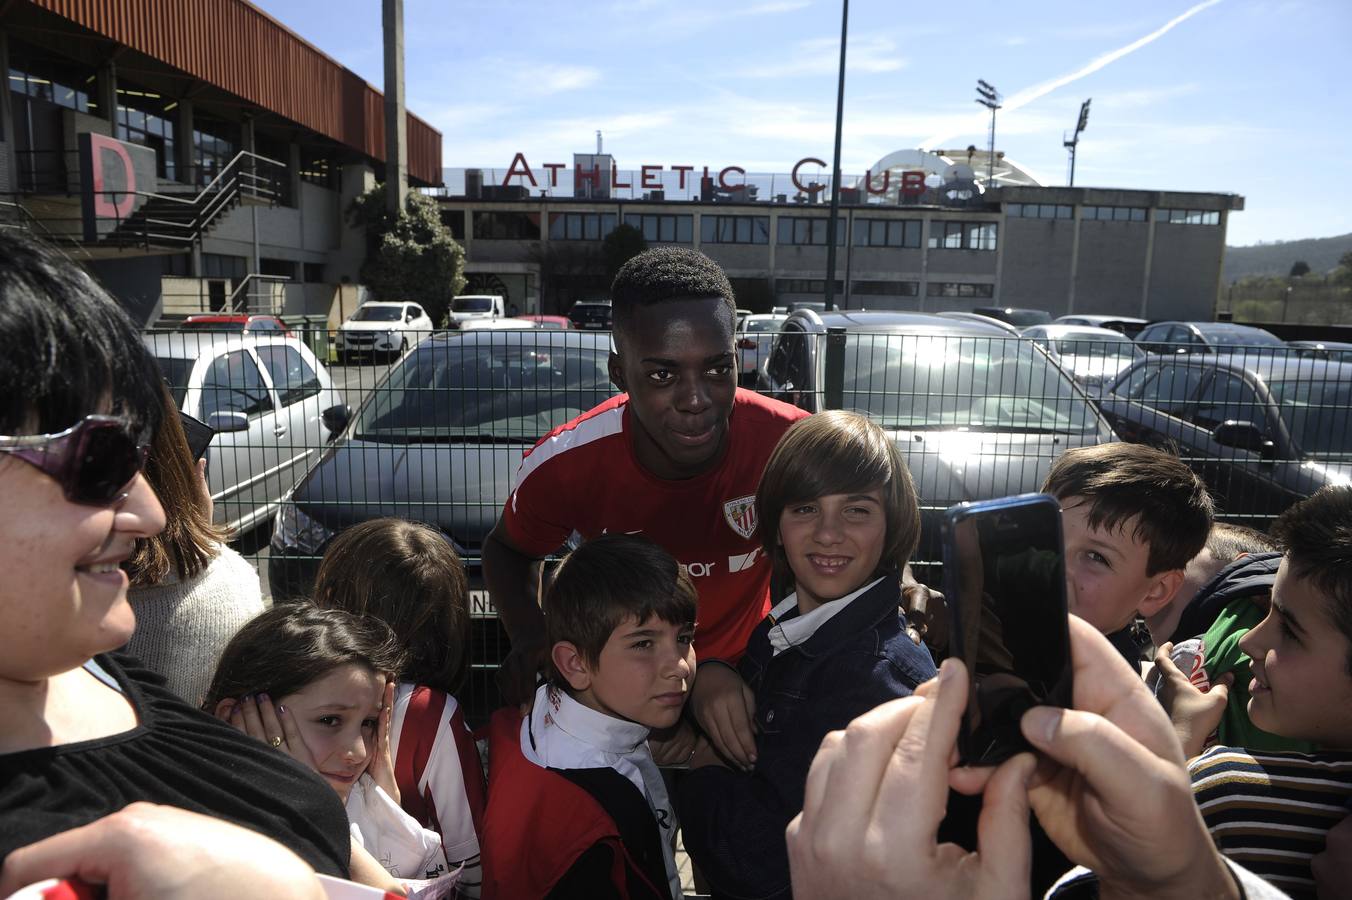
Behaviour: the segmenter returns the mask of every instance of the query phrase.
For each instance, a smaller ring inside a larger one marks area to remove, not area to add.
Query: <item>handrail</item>
[[[47,243],[57,247],[64,253],[63,246],[72,246],[77,248],[85,258],[93,258],[87,249],[77,242],[71,240],[68,236],[64,238],[49,229],[47,225],[19,202],[0,200],[0,208],[16,210],[28,226],[28,230],[32,231],[35,224],[41,231]]]
[[[277,283],[286,283],[293,280],[287,276],[271,275],[256,273],[249,273],[239,283],[226,300],[225,308],[231,311],[248,312],[247,307],[241,310],[236,307],[236,299],[250,282],[256,280],[260,282]]]

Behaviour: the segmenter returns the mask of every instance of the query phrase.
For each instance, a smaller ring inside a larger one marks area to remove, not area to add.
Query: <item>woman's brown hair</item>
[[[469,670],[470,621],[467,580],[462,561],[451,544],[440,532],[429,526],[396,518],[380,518],[358,524],[341,532],[329,545],[320,564],[313,592],[314,605],[379,618],[389,625],[407,652],[407,664],[399,674],[401,680],[453,693],[460,688]]]
[[[779,522],[784,508],[824,496],[882,489],[886,524],[886,542],[874,578],[893,571],[898,576],[917,545],[920,532],[920,514],[914,484],[901,452],[881,428],[861,414],[839,410],[816,413],[793,424],[783,435],[767,463],[758,488],[755,501],[759,533],[763,549],[772,560],[776,584],[791,585],[795,582],[779,539]]]
[[[163,421],[153,440],[145,471],[146,478],[159,499],[166,515],[166,527],[156,535],[137,540],[133,554],[126,564],[132,586],[144,586],[159,583],[172,571],[181,580],[187,580],[201,573],[218,553],[216,547],[225,541],[228,531],[213,524],[203,493],[204,489],[174,402],[167,385],[161,384]]]

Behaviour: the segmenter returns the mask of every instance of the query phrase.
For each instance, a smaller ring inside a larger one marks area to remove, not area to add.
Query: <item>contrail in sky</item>
[[[1115,61],[1156,40],[1181,23],[1204,10],[1223,1],[1221,0],[1204,0],[1149,34],[1129,44],[1098,57],[1076,71],[1022,90],[1004,101],[1001,112],[1007,114],[1038,99],[1055,90],[1093,73]],[[960,135],[957,131],[939,134],[919,143],[921,148],[936,148]],[[973,115],[973,120],[985,121],[986,113]]]

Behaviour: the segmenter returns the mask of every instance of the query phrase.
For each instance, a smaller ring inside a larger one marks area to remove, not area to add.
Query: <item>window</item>
[[[927,286],[927,296],[934,297],[993,298],[993,284],[987,283],[937,282],[930,282]]]
[[[777,294],[803,293],[807,294],[824,295],[826,288],[824,279],[789,278],[789,279],[775,279],[775,290]],[[837,296],[844,293],[844,282],[837,279],[834,283]]]
[[[303,263],[303,281],[306,283],[324,283],[324,265],[320,263]]]
[[[247,258],[219,254],[203,253],[201,257],[201,278],[221,278],[240,279],[244,278],[247,272]]]
[[[1211,211],[1176,209],[1156,209],[1156,222],[1166,222],[1170,224],[1197,225],[1220,225],[1220,215],[1218,211]]]
[[[690,243],[693,238],[693,217],[689,215],[661,214],[625,214],[624,223],[640,230],[647,241],[651,243],[659,242],[672,243]]]
[[[274,408],[257,365],[247,352],[241,350],[224,355],[213,361],[203,381],[202,392],[202,419],[208,420],[212,414],[220,412],[239,412],[253,417]]]
[[[87,72],[63,65],[50,59],[50,54],[32,49],[11,38],[10,54],[9,87],[12,92],[86,113],[97,108],[97,104],[89,99],[96,80],[92,70]]]
[[[1168,414],[1179,416],[1200,387],[1203,372],[1200,368],[1170,365],[1162,368],[1158,377],[1144,387],[1141,398],[1144,403]]]
[[[732,243],[769,244],[769,216],[704,215],[701,219],[701,241],[707,243]]]
[[[998,225],[993,222],[971,222],[931,221],[928,245],[930,249],[946,249],[993,250],[997,249],[997,235]]]
[[[259,259],[260,269],[259,274],[271,276],[284,277],[295,281],[297,265],[296,261],[264,257]]]
[[[1131,399],[1140,399],[1146,383],[1158,373],[1158,367],[1152,366],[1139,366],[1133,370],[1113,388],[1112,393]]]
[[[1268,431],[1265,413],[1254,391],[1240,378],[1225,372],[1217,372],[1199,398],[1197,407],[1187,418],[1200,427],[1211,430],[1228,420],[1252,422],[1262,433]]]
[[[1132,207],[1096,206],[1084,206],[1081,210],[1082,218],[1086,220],[1129,222],[1145,222],[1147,209]]]
[[[453,239],[463,242],[465,238],[465,212],[461,210],[449,210],[443,208],[438,212],[442,223],[450,232]]]
[[[777,232],[777,242],[782,245],[826,245],[829,225],[829,219],[820,217],[793,217],[783,216],[778,219]],[[842,218],[837,218],[836,245],[843,246],[846,227],[846,221]]]
[[[157,175],[170,180],[178,180],[176,152],[176,124],[172,115],[176,102],[167,102],[156,92],[127,86],[117,88],[117,108],[115,112],[116,137],[121,140],[147,147],[156,152]]]
[[[854,281],[851,290],[852,295],[889,296],[917,296],[919,284],[914,281]]]
[[[283,345],[257,346],[257,352],[272,381],[282,407],[321,393],[322,387],[318,376],[294,347]]]
[[[921,227],[923,223],[919,220],[900,220],[856,219],[854,223],[853,242],[856,247],[894,247],[917,248],[921,247]]]
[[[337,162],[325,155],[302,148],[298,175],[302,180],[330,190],[338,190],[340,186],[340,168]]]
[[[540,240],[540,215],[536,213],[508,212],[477,212],[473,212],[473,234],[475,239],[496,240]]]
[[[616,214],[578,213],[550,213],[550,240],[600,240],[614,230],[616,223]]]
[[[809,338],[806,334],[795,328],[788,328],[774,344],[771,358],[767,364],[767,372],[772,388],[782,391],[805,387],[808,352],[807,342]]]
[[[1068,205],[1050,204],[1007,204],[1005,208],[1006,216],[1013,218],[1073,219],[1073,207]]]
[[[199,116],[194,122],[193,137],[193,157],[196,170],[196,183],[201,186],[210,183],[234,158],[239,151],[240,141],[239,127],[235,124]]]

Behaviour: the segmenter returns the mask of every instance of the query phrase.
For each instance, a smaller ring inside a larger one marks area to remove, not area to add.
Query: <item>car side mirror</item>
[[[321,412],[321,421],[330,434],[330,440],[340,434],[347,426],[351,419],[352,411],[350,406],[344,403],[327,408]]]
[[[1253,423],[1249,421],[1226,420],[1215,428],[1212,433],[1214,440],[1221,445],[1259,453],[1263,459],[1275,459],[1276,453],[1275,443],[1270,439]]]
[[[239,432],[248,430],[248,418],[246,414],[236,411],[214,412],[209,416],[207,424],[218,433],[225,432]]]

